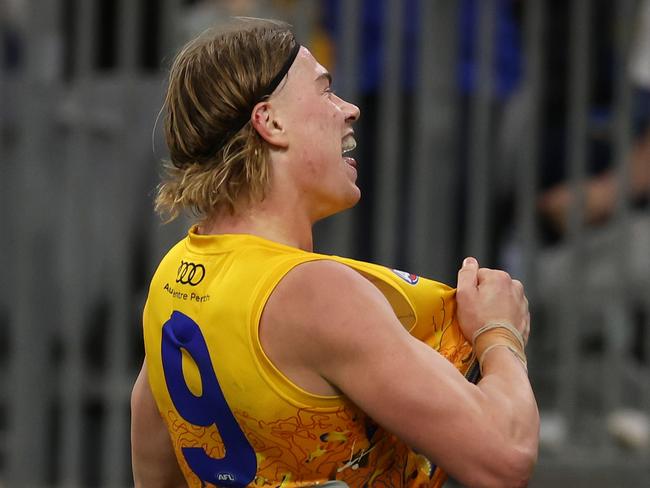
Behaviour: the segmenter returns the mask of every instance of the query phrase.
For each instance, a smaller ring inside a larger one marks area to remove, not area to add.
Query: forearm
[[[501,271],[479,268],[475,258],[466,258],[459,273],[457,295],[459,321],[466,337],[471,340],[483,377],[477,385],[471,385],[466,405],[467,435],[471,440],[460,458],[450,459],[460,481],[474,487],[515,487],[526,486],[537,458],[539,423],[539,416],[534,396],[527,375],[525,349],[530,330],[530,314],[522,283]]]
[[[539,414],[536,402],[528,377],[526,369],[517,357],[504,347],[498,347],[489,352],[484,359],[482,367],[484,376],[477,386],[483,396],[483,406],[484,410],[505,444],[521,454],[521,458],[516,461],[522,473],[526,472],[530,475],[537,457],[539,430]]]
[[[538,427],[539,421],[534,397],[523,365],[508,349],[500,347],[492,350],[484,358],[484,378],[476,385],[471,384],[454,370],[456,374],[440,376],[440,372],[447,369],[441,365],[436,365],[438,373],[435,386],[418,383],[414,390],[419,391],[431,390],[430,398],[436,398],[435,406],[429,401],[422,402],[417,409],[400,415],[400,428],[405,428],[405,433],[396,429],[395,434],[403,438],[419,452],[424,454],[464,485],[474,488],[508,488],[524,486],[531,475],[537,456]],[[408,388],[409,381],[404,380],[392,390],[402,398],[415,397],[419,395]],[[429,357],[424,350],[419,349],[410,353],[411,361],[419,364]],[[418,373],[409,371],[403,378],[413,378]],[[422,419],[414,423],[410,419]],[[435,376],[434,371],[427,376]],[[408,371],[405,367],[399,371]]]
[[[474,488],[515,488],[527,486],[537,459],[539,419],[535,400],[523,365],[508,349],[500,347],[489,352],[484,359],[483,371],[484,376],[477,385],[472,385],[463,410],[463,422],[454,426],[455,436],[464,436],[466,441],[461,449],[454,456],[433,458],[452,476],[464,485]]]

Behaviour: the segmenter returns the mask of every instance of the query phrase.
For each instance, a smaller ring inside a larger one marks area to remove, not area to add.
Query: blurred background
[[[463,256],[476,255],[484,266],[502,267],[525,283],[533,316],[529,364],[542,415],[540,459],[531,487],[650,487],[650,0],[37,0],[0,0],[0,487],[130,487],[129,395],[143,356],[140,319],[150,277],[166,249],[184,235],[190,219],[163,226],[151,208],[165,147],[158,120],[169,66],[177,49],[193,36],[236,15],[278,18],[292,23],[299,38],[334,75],[336,92],[361,107],[357,153],[362,201],[355,209],[316,226],[316,250],[377,262],[452,283]]]

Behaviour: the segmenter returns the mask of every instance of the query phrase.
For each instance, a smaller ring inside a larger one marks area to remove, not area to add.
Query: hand
[[[476,259],[469,257],[464,260],[463,265],[458,274],[457,295],[457,314],[461,331],[468,340],[472,340],[475,331],[490,321],[506,321],[513,325],[522,335],[527,343],[530,330],[530,316],[528,308],[528,302],[521,282],[512,279],[507,272],[485,268],[480,268]]]

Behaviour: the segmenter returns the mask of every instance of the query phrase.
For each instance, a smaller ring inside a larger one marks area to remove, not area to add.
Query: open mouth
[[[342,143],[342,155],[345,155],[349,153],[355,149],[357,144],[353,134],[350,134],[343,138]]]

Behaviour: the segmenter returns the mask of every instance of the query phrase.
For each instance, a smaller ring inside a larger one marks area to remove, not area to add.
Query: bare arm
[[[188,488],[181,472],[174,454],[167,429],[157,409],[147,378],[146,359],[134,385],[131,398],[131,410],[132,414],[131,425],[132,464],[135,488]]]
[[[396,318],[389,304],[380,292],[356,272],[337,263],[318,261],[298,266],[282,280],[268,301],[261,330],[263,346],[273,361],[291,378],[311,390],[309,373],[313,372],[340,390],[374,419],[463,483],[473,487],[496,487],[525,486],[537,456],[538,416],[536,404],[525,370],[512,353],[504,348],[496,348],[487,355],[484,366],[485,378],[477,385],[470,384],[445,358],[407,333]],[[508,319],[524,328],[528,313],[523,292],[505,273],[483,270],[480,281],[477,267],[468,271],[460,301],[476,306],[469,318],[484,322],[491,319]],[[489,294],[513,305],[490,311],[494,316],[476,315],[483,295]],[[469,325],[466,332],[481,326],[477,322]],[[508,312],[512,317],[501,316]]]

